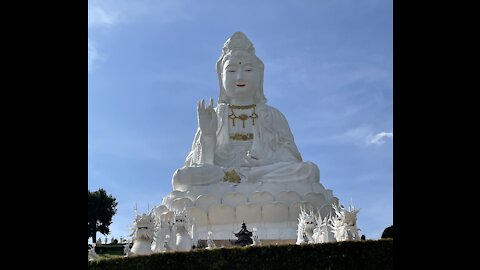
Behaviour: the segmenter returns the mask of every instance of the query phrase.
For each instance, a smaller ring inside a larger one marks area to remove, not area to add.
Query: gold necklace
[[[228,119],[232,119],[232,125],[235,126],[235,119],[239,119],[242,120],[243,128],[245,128],[245,121],[249,118],[253,119],[252,120],[252,125],[255,125],[255,119],[259,117],[258,116],[255,111],[256,105],[257,104],[254,104],[250,105],[229,105],[230,111],[231,109],[231,113],[228,117],[230,118]],[[242,114],[239,116],[236,115],[233,109],[238,109],[242,110],[247,109],[251,109],[253,108],[252,114],[249,116],[245,115],[247,114]]]

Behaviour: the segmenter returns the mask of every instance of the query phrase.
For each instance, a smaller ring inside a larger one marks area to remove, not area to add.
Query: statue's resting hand
[[[210,103],[208,107],[205,107],[205,102],[202,98],[202,100],[198,102],[197,110],[198,112],[198,124],[201,131],[202,135],[212,136],[216,136],[215,135],[218,125],[218,121],[216,113],[214,110],[213,105],[213,99],[210,99]]]
[[[260,166],[264,164],[264,160],[254,151],[247,151],[247,153],[245,157],[243,159],[243,165],[249,167]]]

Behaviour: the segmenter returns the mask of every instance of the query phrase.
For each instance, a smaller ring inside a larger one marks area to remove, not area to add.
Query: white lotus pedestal
[[[211,185],[199,186],[193,186],[185,192],[173,191],[163,199],[162,204],[156,208],[156,213],[163,221],[172,220],[174,211],[180,211],[185,207],[189,218],[195,218],[199,239],[207,239],[208,230],[213,232],[212,239],[234,239],[233,231],[238,231],[244,221],[251,228],[256,227],[259,238],[263,240],[295,240],[299,214],[301,207],[308,211],[312,208],[315,212],[319,211],[323,217],[332,211],[331,203],[338,204],[338,199],[334,197],[331,190],[327,190],[319,183],[298,182],[290,183],[240,183],[236,185],[224,182]]]

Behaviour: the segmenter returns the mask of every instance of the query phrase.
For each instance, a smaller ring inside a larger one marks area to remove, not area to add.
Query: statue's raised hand
[[[197,106],[198,114],[198,124],[201,131],[203,136],[204,135],[211,136],[215,136],[216,131],[218,126],[218,121],[216,113],[214,110],[213,105],[213,100],[211,97],[209,107],[205,107],[205,103],[204,99],[198,102],[198,108]]]

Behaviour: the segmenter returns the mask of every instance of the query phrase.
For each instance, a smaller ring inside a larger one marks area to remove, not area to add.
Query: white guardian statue
[[[95,261],[99,259],[99,255],[95,252],[96,243],[92,243],[92,248],[88,250],[88,260],[91,261]]]
[[[206,249],[208,250],[216,248],[216,244],[215,243],[211,237],[212,233],[211,231],[208,231],[207,241],[207,245]]]
[[[361,209],[357,209],[351,204],[347,210],[342,206],[332,205],[335,212],[335,217],[330,218],[331,225],[330,226],[333,230],[336,241],[359,241],[360,239],[357,226],[357,215],[360,210]]]
[[[332,229],[328,226],[330,221],[330,214],[327,216],[322,220],[320,213],[319,212],[317,217],[316,215],[316,220],[317,226],[314,230],[313,239],[314,239],[314,243],[321,243],[336,242]]]
[[[152,243],[154,239],[154,217],[151,211],[149,215],[145,214],[140,215],[136,214],[135,220],[132,225],[132,233],[131,235],[133,239],[133,245],[131,249],[131,255],[148,255],[152,253],[152,248],[151,250]]]
[[[128,257],[132,255],[132,253],[130,249],[130,244],[128,241],[124,246],[124,257]]]
[[[175,246],[171,248],[173,248],[177,251],[191,251],[193,243],[193,239],[198,237],[194,235],[195,227],[189,220],[185,210],[180,211],[176,211],[175,214],[173,226],[172,231],[172,235],[175,236]]]
[[[253,234],[252,238],[253,242],[252,246],[261,246],[262,244],[260,240],[259,239],[258,233],[257,232],[257,228],[254,227],[252,230]]]
[[[313,243],[315,242],[313,237],[314,231],[317,225],[316,221],[316,217],[311,209],[308,213],[302,208],[298,219],[297,239],[296,243],[297,245],[304,244]]]
[[[190,150],[182,167],[175,171],[172,178],[173,191],[163,198],[161,207],[166,210],[172,212],[181,210],[185,207],[189,214],[195,218],[199,237],[205,239],[209,230],[213,230],[219,239],[230,239],[232,229],[237,228],[244,220],[254,226],[262,227],[263,239],[296,239],[296,221],[300,205],[308,205],[314,209],[326,212],[331,211],[331,205],[339,200],[333,196],[332,191],[324,188],[320,181],[320,172],[317,165],[308,161],[304,161],[298,149],[286,118],[279,110],[267,104],[263,89],[264,75],[264,63],[256,55],[254,46],[242,32],[236,32],[225,42],[216,65],[217,78],[219,85],[217,106],[211,97],[209,101],[200,100],[197,105],[197,121],[198,125]]]

